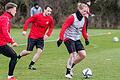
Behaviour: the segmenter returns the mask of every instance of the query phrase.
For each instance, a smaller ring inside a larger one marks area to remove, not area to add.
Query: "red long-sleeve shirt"
[[[12,15],[10,13],[6,12],[4,14],[0,16],[0,46],[3,46],[7,44],[8,43],[12,43],[10,44],[14,43],[14,40],[11,38],[10,33],[10,28],[11,24],[10,26],[10,21],[12,17]]]
[[[43,38],[45,34],[48,36],[50,36],[53,30],[54,26],[54,21],[52,17],[50,16],[44,16],[43,13],[42,13],[35,15],[27,19],[24,25],[23,30],[24,31],[26,31],[28,27],[29,23],[32,23],[31,30],[30,28],[29,38],[37,39],[38,38]],[[48,29],[48,31],[46,30]],[[47,31],[47,34],[46,32]]]
[[[74,19],[75,20],[73,15],[70,15],[66,20],[62,26],[62,28],[60,32],[60,35],[59,36],[61,40],[64,40],[64,35],[66,30],[70,27],[72,27],[70,26],[74,23]],[[86,18],[84,16],[84,21],[82,29],[82,34],[85,40],[88,40],[88,36],[86,32]],[[71,29],[68,30],[70,31],[71,30],[72,33],[72,30]],[[81,26],[80,24],[79,26]],[[68,33],[69,33],[70,32],[68,32]]]

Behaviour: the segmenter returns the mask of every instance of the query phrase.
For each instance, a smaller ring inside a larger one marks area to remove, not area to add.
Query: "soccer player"
[[[17,45],[17,43],[11,38],[10,33],[10,29],[11,25],[10,27],[12,17],[15,16],[16,10],[17,5],[14,3],[10,2],[5,5],[5,10],[6,10],[0,17],[0,54],[1,54],[9,58],[10,58],[9,66],[8,75],[8,79],[6,80],[16,80],[16,79],[13,75],[17,60],[17,55],[15,51],[9,46],[8,47],[8,43],[12,43],[10,44],[14,47],[18,46]]]
[[[30,64],[29,65],[29,69],[34,70],[36,70],[36,68],[32,66],[35,64],[35,63],[39,58],[43,50],[44,44],[44,40],[48,39],[48,38],[51,34],[53,30],[54,26],[54,22],[52,16],[50,16],[52,12],[52,7],[51,7],[47,5],[46,7],[45,5],[44,12],[36,15],[31,16],[33,17],[28,18],[24,25],[22,34],[25,35],[26,35],[26,33],[28,26],[29,23],[33,23],[32,24],[29,35],[28,40],[28,42],[27,49],[22,51],[18,57],[19,60],[22,56],[28,55],[28,54],[32,52],[35,45],[37,49],[37,51],[34,56]]]
[[[64,42],[64,43],[69,53],[69,57],[67,62],[67,66],[66,66],[67,68],[65,77],[68,78],[70,78],[71,79],[73,75],[73,72],[72,71],[74,66],[84,59],[86,56],[86,52],[84,48],[80,38],[82,34],[82,36],[83,36],[85,40],[85,44],[88,45],[89,45],[88,34],[87,36],[86,27],[86,17],[85,15],[87,14],[86,9],[86,7],[88,7],[86,4],[82,3],[78,3],[77,7],[78,11],[77,9],[76,13],[74,13],[68,17],[62,26],[62,28],[60,32],[59,39],[57,42],[58,48],[62,43],[63,40]]]
[[[31,16],[36,15],[34,14],[42,13],[42,9],[39,5],[38,3],[35,3],[33,7],[32,7],[30,12]]]

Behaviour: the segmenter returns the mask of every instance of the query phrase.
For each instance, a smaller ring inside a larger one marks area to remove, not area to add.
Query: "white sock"
[[[13,76],[8,76],[8,79],[14,76],[12,75]]]

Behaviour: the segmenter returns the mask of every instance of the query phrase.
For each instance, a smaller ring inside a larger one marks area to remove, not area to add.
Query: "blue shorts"
[[[83,50],[84,50],[84,48],[80,40],[75,41],[71,39],[69,39],[63,43],[65,44],[65,45],[69,53],[77,52]]]
[[[36,48],[39,48],[43,50],[44,46],[44,42],[43,38],[34,39],[30,38],[28,38],[27,51],[33,51],[34,46],[36,46]]]

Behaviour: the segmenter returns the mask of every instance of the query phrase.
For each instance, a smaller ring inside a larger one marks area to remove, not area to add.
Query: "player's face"
[[[45,15],[47,16],[51,15],[52,11],[53,10],[49,7],[47,7],[44,11]]]
[[[85,4],[83,8],[79,8],[80,13],[84,16],[86,16],[87,13],[88,15],[88,11],[89,7],[86,5]]]
[[[13,16],[15,16],[16,12],[16,7],[13,7],[13,9],[12,7],[10,11]]]

